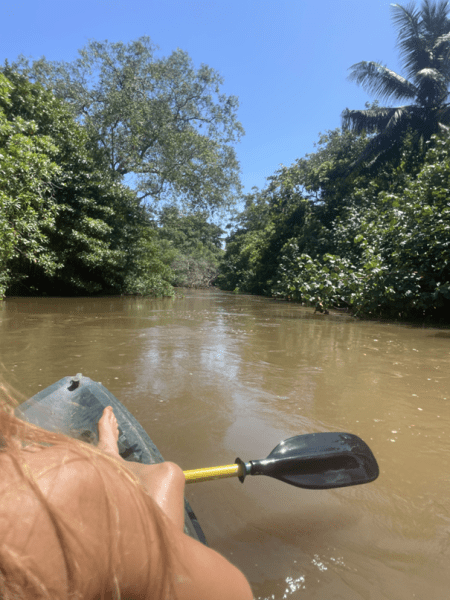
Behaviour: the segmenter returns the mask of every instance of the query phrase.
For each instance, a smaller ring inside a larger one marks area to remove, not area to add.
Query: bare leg
[[[98,423],[98,427],[99,439],[98,448],[105,452],[114,456],[117,458],[121,458],[118,451],[118,446],[117,444],[119,435],[119,431],[116,417],[115,416],[112,407],[108,406],[104,410],[101,418]]]
[[[112,408],[108,406],[104,410],[98,424],[99,440],[98,448],[120,461],[139,478],[147,492],[174,523],[182,529],[184,525],[184,495],[185,477],[180,467],[170,462],[148,465],[123,460],[119,455],[117,443],[119,435],[117,421]]]

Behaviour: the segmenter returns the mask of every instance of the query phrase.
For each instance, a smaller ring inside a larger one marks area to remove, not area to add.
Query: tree
[[[166,277],[172,276],[167,264],[170,260],[158,246],[151,231],[151,217],[132,191],[113,179],[107,166],[87,149],[88,138],[82,126],[76,122],[66,103],[54,97],[52,93],[10,69],[4,69],[4,74],[0,74],[0,293],[70,295],[97,293],[168,293],[171,289]]]
[[[51,88],[57,97],[67,100],[72,106],[74,113],[88,132],[92,148],[105,155],[110,168],[119,177],[130,176],[140,199],[178,199],[197,209],[221,209],[231,205],[240,191],[239,166],[233,146],[243,134],[243,128],[236,118],[238,103],[237,97],[224,95],[219,90],[223,81],[217,72],[204,64],[196,71],[188,54],[178,49],[166,58],[156,58],[155,53],[156,48],[146,36],[128,44],[92,41],[79,52],[80,57],[72,63],[50,62],[43,58],[31,64],[22,56],[14,66],[33,79]]]
[[[371,186],[355,190],[352,199],[333,227],[331,252],[315,259],[302,252],[294,240],[285,245],[281,251],[275,286],[271,287],[273,295],[323,307],[347,307],[355,314],[383,317],[420,320],[449,321],[450,295],[450,203],[447,191],[450,185],[450,141],[448,136],[436,136],[418,173],[400,174],[401,188],[394,183],[391,190],[380,191]]]
[[[213,223],[208,222],[208,214],[201,212],[184,214],[177,208],[173,206],[166,206],[160,211],[158,232],[160,241],[170,245],[174,252],[174,256],[171,265],[174,272],[172,280],[173,285],[180,287],[209,287],[215,280],[218,274],[219,262],[223,254],[221,237],[224,232],[221,228]]]
[[[43,231],[54,226],[57,210],[53,195],[52,181],[61,172],[55,161],[57,154],[57,147],[51,137],[40,131],[36,121],[25,116],[10,116],[14,109],[12,96],[17,86],[0,73],[0,298],[12,282],[17,282],[26,277],[24,271],[14,269],[14,265],[25,265],[49,273],[55,273],[55,258],[47,244],[48,238]],[[21,102],[22,106],[28,103],[27,90],[21,89]]]
[[[153,296],[174,296],[173,288],[171,283],[174,277],[174,273],[170,266],[176,256],[176,252],[169,244],[161,243],[156,230],[150,227],[144,227],[139,238],[133,247],[133,257],[128,270],[125,276],[124,287],[125,291],[134,295]]]
[[[359,133],[364,132],[375,134],[368,145],[351,167],[354,171],[362,162],[372,164],[387,155],[393,150],[397,151],[406,132],[410,129],[415,133],[416,145],[420,145],[425,153],[423,142],[428,140],[441,128],[450,126],[450,105],[448,101],[450,77],[450,36],[449,1],[441,1],[433,4],[430,0],[424,0],[419,10],[412,3],[405,7],[397,4],[392,5],[393,21],[398,30],[398,45],[406,73],[406,78],[377,62],[359,62],[352,66],[349,78],[371,93],[386,101],[393,99],[399,101],[408,100],[410,104],[394,107],[383,107],[376,104],[365,110],[345,110],[342,114],[343,127]]]
[[[363,131],[360,135],[350,131],[345,131],[338,128],[319,134],[319,140],[314,145],[317,150],[298,160],[288,168],[284,167],[282,171],[276,173],[275,177],[270,177],[268,181],[281,182],[286,187],[285,181],[288,174],[291,185],[316,207],[315,212],[320,222],[328,228],[332,227],[334,220],[345,205],[347,199],[355,187],[367,184],[369,178],[365,175],[355,172],[352,177],[343,177],[342,173],[347,171],[350,166],[364,150],[369,140]]]
[[[265,188],[247,195],[245,209],[238,217],[237,230],[229,236],[218,282],[222,288],[262,294],[270,293],[285,245],[294,244],[300,254],[304,253],[313,258],[319,257],[332,250],[330,243],[331,232],[335,218],[345,207],[354,185],[366,185],[369,177],[360,175],[344,178],[334,177],[337,170],[348,167],[368,143],[365,136],[336,129],[320,135],[316,151],[298,160],[289,167],[283,166],[270,177]]]

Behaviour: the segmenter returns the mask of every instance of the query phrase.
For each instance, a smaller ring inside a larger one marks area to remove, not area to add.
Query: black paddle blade
[[[371,482],[379,476],[379,470],[376,460],[367,444],[355,434],[327,432],[295,436],[281,442],[269,455],[266,459],[250,461],[252,475],[263,474],[301,488],[318,489],[328,489],[356,485]]]

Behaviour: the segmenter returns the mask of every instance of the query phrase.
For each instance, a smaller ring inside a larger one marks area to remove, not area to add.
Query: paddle
[[[265,459],[255,460],[245,463],[237,457],[235,464],[229,465],[184,471],[187,483],[237,476],[242,483],[247,475],[266,475],[298,487],[313,489],[327,489],[367,483],[376,479],[379,474],[377,462],[370,449],[364,441],[355,435],[347,433],[335,433],[329,432],[294,436],[279,443]]]

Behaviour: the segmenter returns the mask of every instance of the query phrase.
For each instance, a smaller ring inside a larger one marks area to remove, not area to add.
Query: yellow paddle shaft
[[[245,464],[232,464],[230,465],[218,466],[214,467],[202,468],[184,471],[184,474],[186,479],[186,483],[192,483],[216,479],[226,478],[235,476],[239,477],[244,475],[245,469]]]

